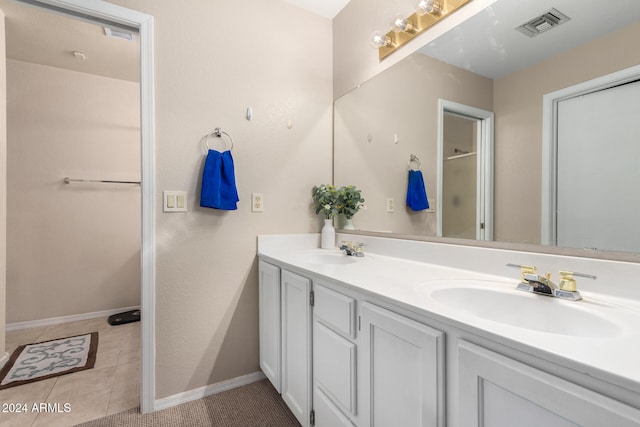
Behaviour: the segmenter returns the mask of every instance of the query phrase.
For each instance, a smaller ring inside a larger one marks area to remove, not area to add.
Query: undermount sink
[[[303,251],[295,255],[300,262],[316,265],[337,265],[354,263],[364,258],[359,258],[351,256],[348,256],[341,252],[333,250],[325,250],[320,249],[314,250]]]
[[[584,301],[576,302],[566,301],[516,290],[514,284],[512,289],[505,288],[505,283],[499,282],[468,280],[447,281],[450,286],[439,286],[429,292],[429,296],[434,300],[453,309],[485,319],[508,325],[547,333],[588,338],[611,338],[619,335],[623,332],[620,327],[602,315],[591,311]]]

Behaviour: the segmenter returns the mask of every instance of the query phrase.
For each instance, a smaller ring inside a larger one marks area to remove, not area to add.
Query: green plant
[[[313,203],[316,214],[322,213],[325,219],[331,219],[338,214],[338,192],[333,185],[322,184],[318,186],[314,186],[312,191]]]
[[[345,187],[341,187],[338,191],[338,213],[343,214],[347,219],[351,219],[363,206],[364,200],[361,195],[361,191],[351,184]]]

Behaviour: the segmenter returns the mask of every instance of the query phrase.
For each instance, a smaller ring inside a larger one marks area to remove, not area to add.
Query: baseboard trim
[[[1,370],[9,359],[10,357],[9,353],[5,352],[5,353],[1,359],[0,357],[0,368]]]
[[[215,394],[260,381],[266,378],[265,374],[261,370],[253,373],[241,376],[181,393],[155,400],[154,411],[160,410],[175,406],[184,403],[199,399]]]
[[[48,326],[53,325],[102,317],[107,317],[111,315],[140,308],[140,306],[133,306],[124,308],[105,310],[101,311],[51,318],[20,322],[6,324],[5,331],[12,331],[36,327]]]

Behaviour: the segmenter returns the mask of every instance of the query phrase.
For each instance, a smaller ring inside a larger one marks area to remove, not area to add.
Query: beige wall
[[[131,185],[93,184],[63,184],[63,177],[87,179],[140,180],[139,84],[135,83],[7,59],[8,180],[7,186],[7,324],[137,306],[140,302],[140,186]]]
[[[558,56],[494,81],[495,143],[495,219],[494,238],[498,241],[532,243],[540,243],[541,191],[541,181],[542,99],[545,94],[632,66],[640,63],[640,50],[628,48],[634,41],[640,39],[640,24],[635,24]]]
[[[436,213],[423,211],[415,212],[406,206],[408,162],[411,154],[416,155],[420,160],[428,197],[434,201],[437,194],[438,98],[487,110],[492,110],[492,80],[446,64],[421,54],[415,54],[362,85],[358,90],[350,92],[336,101],[334,123],[334,180],[336,185],[352,184],[360,188],[365,199],[366,210],[361,210],[354,218],[355,227],[362,230],[389,231],[397,233],[437,235]],[[386,198],[395,199],[395,213],[386,212]],[[394,133],[398,138],[398,143],[394,139]]]
[[[195,0],[187,3],[173,1],[113,0],[117,4],[153,15],[155,23],[156,169],[157,206],[156,241],[157,270],[156,283],[156,397],[161,398],[259,370],[256,238],[257,234],[320,232],[320,219],[310,209],[312,185],[331,181],[332,88],[331,21],[277,0]],[[235,145],[233,152],[240,200],[237,211],[224,212],[198,207],[201,173],[205,156],[201,143],[202,136],[219,126],[232,135]],[[186,190],[188,194],[188,213],[161,213],[161,190]],[[263,192],[265,212],[256,214],[250,211],[251,192]],[[245,120],[245,111],[250,105],[253,109],[253,121]],[[287,129],[288,119],[292,121],[293,128]]]
[[[6,122],[6,70],[5,37],[5,14],[0,10],[0,360],[5,354],[6,295],[6,169],[7,165],[6,152],[7,135]]]

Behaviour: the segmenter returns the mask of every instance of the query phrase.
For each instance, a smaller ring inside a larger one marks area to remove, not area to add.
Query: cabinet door
[[[282,337],[282,360],[281,393],[283,398],[302,426],[308,426],[311,403],[311,320],[310,299],[311,284],[310,280],[283,269],[281,277]]]
[[[337,334],[318,321],[314,321],[313,357],[314,401],[316,396],[316,391],[321,390],[343,411],[348,414],[356,415],[356,348],[355,344]],[[315,420],[319,420],[318,413]]]
[[[259,336],[260,358],[260,366],[262,370],[279,393],[281,391],[280,384],[281,342],[280,338],[281,332],[281,313],[280,306],[281,302],[280,287],[280,268],[260,260],[259,265]]]
[[[362,393],[362,426],[375,426],[379,427],[396,426],[410,427],[415,426],[444,426],[444,373],[443,369],[444,345],[444,336],[442,332],[415,321],[368,303],[363,303],[361,310],[362,342],[360,372],[363,386]]]
[[[333,402],[322,390],[315,388],[314,391],[314,397],[315,427],[354,427],[354,425]]]
[[[640,427],[640,411],[587,389],[468,342],[461,342],[458,347],[459,367],[459,412],[460,426],[471,427],[542,427],[600,427],[604,426],[627,427]]]

